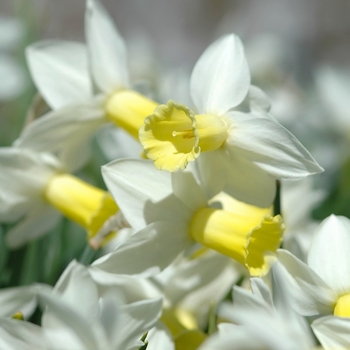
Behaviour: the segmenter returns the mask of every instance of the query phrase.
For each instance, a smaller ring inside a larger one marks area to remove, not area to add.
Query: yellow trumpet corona
[[[109,193],[84,182],[76,177],[69,174],[56,174],[49,181],[44,191],[44,198],[54,207],[62,213],[66,217],[84,227],[87,231],[90,240],[100,229],[107,219],[118,212],[119,210],[112,197]]]
[[[199,209],[193,217],[190,226],[190,232],[193,239],[207,247],[220,252],[234,259],[247,268],[252,276],[261,276],[267,273],[270,267],[269,260],[266,256],[266,252],[274,252],[280,246],[282,239],[283,228],[282,218],[278,215],[273,217],[269,214],[270,209],[262,209],[247,205],[244,213],[233,213],[222,209],[206,208]]]
[[[122,128],[135,138],[138,140],[138,135],[140,127],[143,125],[145,117],[153,113],[154,109],[157,107],[157,103],[149,99],[137,92],[130,90],[122,90],[114,93],[108,98],[105,104],[105,108],[107,119],[108,119],[118,126]]]
[[[224,119],[214,115],[208,114],[196,115],[187,107],[171,100],[165,105],[159,105],[150,116],[146,118],[139,132],[139,139],[144,149],[146,156],[154,161],[155,166],[159,169],[170,171],[183,170],[190,161],[194,161],[199,155],[201,151],[211,151],[220,148],[226,140],[228,127]]]

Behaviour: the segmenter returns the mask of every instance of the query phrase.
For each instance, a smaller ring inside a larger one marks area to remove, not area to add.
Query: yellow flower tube
[[[138,135],[140,127],[143,125],[145,118],[153,113],[158,104],[135,91],[129,90],[122,90],[114,93],[108,98],[105,104],[105,110],[107,119],[122,128],[135,138],[138,140]]]
[[[88,239],[93,238],[98,232],[106,221],[112,216],[116,214],[119,210],[112,197],[109,193],[84,182],[76,177],[69,174],[56,174],[49,181],[44,191],[44,198],[48,202],[65,216],[83,227],[87,230]]]
[[[190,233],[193,239],[207,247],[215,250],[234,259],[247,268],[252,276],[261,276],[267,273],[270,267],[269,262],[265,255],[269,252],[274,252],[280,246],[284,227],[282,222],[282,218],[278,215],[274,217],[270,215],[270,208],[263,209],[248,205],[240,204],[245,206],[244,211],[231,212],[227,210],[208,208],[199,209],[193,216],[190,226]]]

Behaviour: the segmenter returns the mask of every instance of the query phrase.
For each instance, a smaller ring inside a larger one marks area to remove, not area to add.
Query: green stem
[[[87,266],[87,265],[91,264],[91,263],[96,255],[97,252],[92,248],[91,247],[91,246],[87,244],[84,249],[82,254],[79,260],[79,262]]]

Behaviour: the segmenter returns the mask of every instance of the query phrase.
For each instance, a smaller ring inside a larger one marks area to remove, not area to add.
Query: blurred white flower
[[[80,43],[54,40],[35,43],[27,48],[27,60],[32,77],[39,91],[53,111],[29,124],[23,131],[21,136],[15,142],[15,146],[26,147],[36,150],[52,152],[60,159],[78,169],[87,161],[89,154],[89,145],[92,136],[101,125],[112,122],[123,128],[138,140],[138,129],[142,125],[144,117],[152,113],[157,104],[140,94],[127,88],[130,86],[126,55],[126,47],[111,18],[105,9],[98,0],[87,0],[86,17],[86,45]]]
[[[69,170],[52,155],[48,153],[39,153],[15,147],[9,147],[0,149],[0,178],[1,182],[0,191],[0,221],[9,223],[21,220],[7,232],[6,241],[10,247],[16,248],[46,233],[57,224],[61,213],[86,228],[90,239],[95,237],[107,219],[119,210],[112,197],[107,192],[88,184],[74,176],[69,174]]]
[[[299,260],[290,253],[284,250],[280,250],[277,254],[279,262],[277,266],[282,270],[285,275],[283,281],[288,287],[287,288],[292,297],[290,299],[291,306],[301,314],[306,316],[315,315],[334,314],[335,316],[346,317],[350,317],[350,280],[348,271],[350,267],[349,251],[350,247],[350,220],[345,217],[332,215],[324,220],[315,232],[308,255],[308,263],[307,265]]]
[[[291,309],[289,305],[288,298],[283,287],[279,273],[274,273],[275,282],[276,288],[273,288],[274,293],[273,298],[268,288],[261,279],[255,278],[251,278],[251,284],[252,292],[246,290],[238,286],[234,286],[233,293],[233,305],[226,303],[221,304],[218,314],[220,318],[233,323],[222,323],[218,325],[219,331],[210,336],[206,342],[198,349],[203,350],[217,349],[228,350],[241,349],[254,350],[310,350],[314,348],[314,341],[312,337],[311,332],[305,320]],[[275,272],[274,268],[271,269]]]

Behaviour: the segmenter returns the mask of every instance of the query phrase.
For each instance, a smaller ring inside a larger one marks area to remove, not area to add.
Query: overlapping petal
[[[248,93],[250,82],[250,74],[248,64],[245,57],[243,46],[239,38],[233,34],[221,38],[209,46],[196,63],[191,78],[190,86],[192,98],[200,113],[210,113],[218,115],[223,115],[229,110],[240,104]]]
[[[158,171],[150,161],[125,159],[112,162],[102,167],[102,174],[108,188],[127,220],[133,228],[138,229],[144,228],[148,224],[158,217],[163,220],[169,215],[169,206],[164,206],[164,201],[171,201],[167,203],[173,205],[172,212],[172,216],[176,215],[176,208],[182,213],[186,208],[176,197],[172,195],[171,178],[170,173]]]
[[[280,179],[286,178],[293,179],[297,179],[323,171],[310,154],[294,136],[282,126],[276,122],[268,118],[257,118],[250,114],[245,114],[238,112],[233,112],[228,114],[231,131],[226,143],[226,147],[229,153],[233,149],[243,157],[253,162],[274,177]]]
[[[147,226],[147,227],[131,236],[128,240],[117,247],[115,251],[95,261],[92,266],[111,273],[126,274],[136,274],[153,275],[161,271],[174,261],[177,256],[194,242],[190,239],[188,226],[179,220],[174,219],[172,222],[166,221],[158,221]]]
[[[337,299],[337,295],[330,286],[309,267],[286,250],[279,250],[277,256],[279,261],[276,265],[276,269],[282,269],[281,274],[285,276],[284,280],[286,285],[286,290],[288,290],[291,296],[290,300],[292,308],[301,314],[307,316],[322,314],[329,314],[333,313],[334,305]]]
[[[308,264],[330,287],[340,295],[350,293],[350,253],[350,220],[345,217],[332,215],[323,221],[314,234],[308,257]]]
[[[52,109],[57,109],[71,104],[85,101],[92,97],[92,85],[90,79],[87,56],[87,51],[85,45],[80,43],[74,42],[49,40],[35,43],[29,46],[26,51],[28,65],[33,79],[38,89]]]
[[[39,152],[50,152],[56,155],[68,171],[72,172],[76,171],[86,163],[90,155],[91,144],[91,138],[98,128],[106,122],[101,104],[99,100],[94,100],[88,103],[77,104],[63,108],[48,113],[41,118],[37,119],[24,128],[19,138],[15,141],[14,146],[22,148],[27,148]]]
[[[348,350],[350,347],[350,320],[342,318],[331,316],[326,316],[316,320],[312,322],[311,326],[321,344],[325,350]]]
[[[40,237],[45,234],[58,224],[61,217],[61,214],[55,209],[50,206],[45,202],[33,201],[31,200],[29,209],[26,213],[23,219],[7,232],[6,238],[6,242],[9,247],[13,249],[18,248],[31,241]]]
[[[128,87],[129,81],[126,57],[126,48],[123,40],[114,24],[112,19],[100,2],[97,0],[88,0],[87,5],[85,21],[85,31],[88,50],[90,68],[93,79],[98,88],[103,92],[108,93],[123,88]]]

